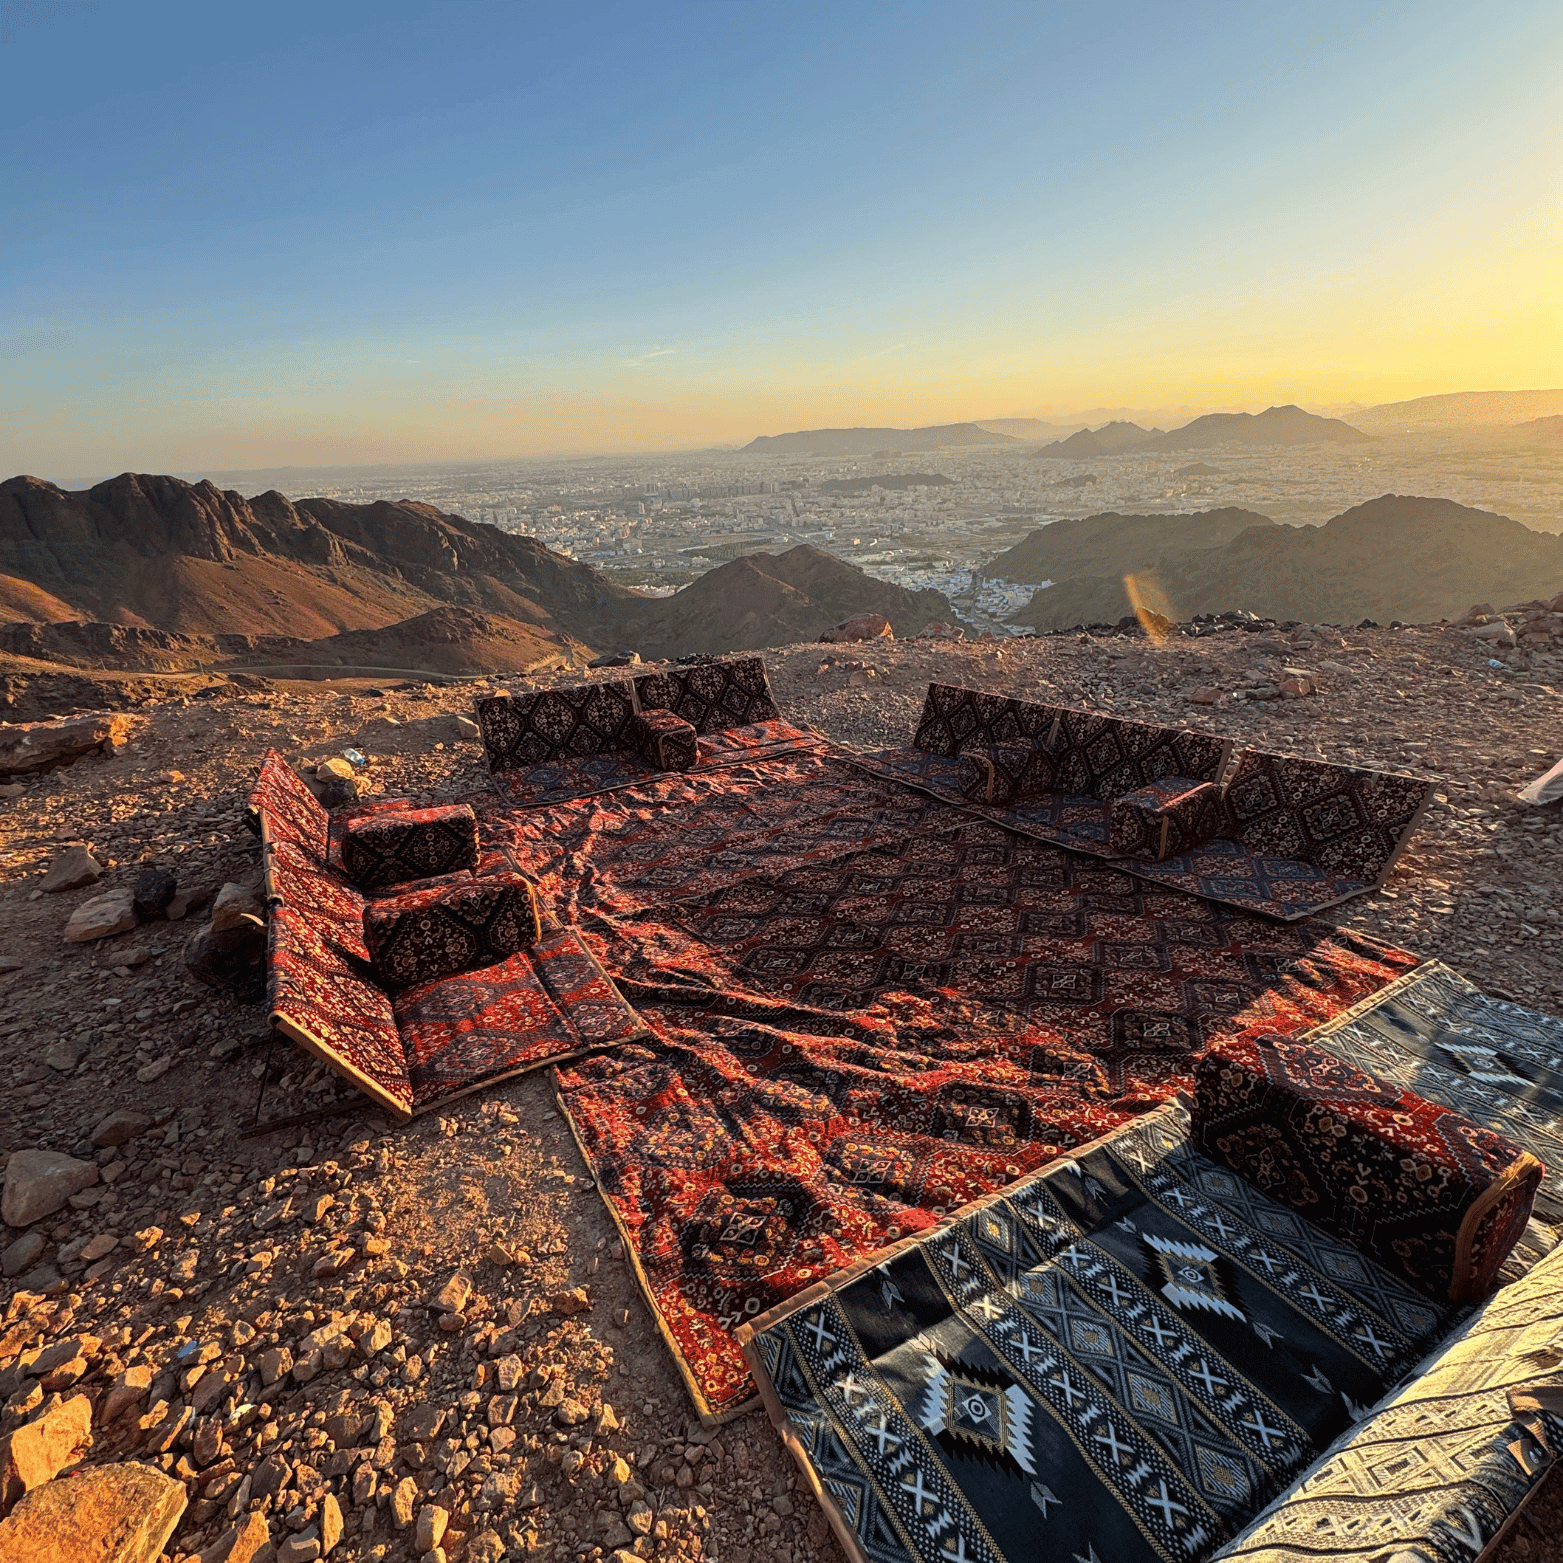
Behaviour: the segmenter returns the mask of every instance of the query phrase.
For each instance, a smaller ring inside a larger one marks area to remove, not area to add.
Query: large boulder
[[[138,719],[128,713],[95,713],[64,720],[0,725],[0,776],[42,773],[70,763],[92,752],[112,753],[126,742]]]
[[[78,1395],[56,1404],[34,1420],[19,1427],[0,1440],[0,1515],[8,1514],[25,1494],[53,1479],[61,1471],[79,1461],[92,1446],[92,1402],[84,1395]]]
[[[894,637],[892,626],[888,620],[879,615],[871,613],[861,613],[823,632],[818,639],[822,642],[852,642]]]
[[[43,893],[56,893],[77,889],[98,882],[104,871],[87,847],[78,844],[67,848],[52,861],[38,887]]]
[[[131,889],[117,889],[92,898],[80,904],[72,914],[65,928],[64,937],[67,942],[89,942],[129,931],[138,925]]]
[[[67,1479],[47,1482],[22,1498],[8,1517],[0,1521],[0,1559],[42,1563],[155,1563],[183,1513],[188,1499],[183,1484],[142,1463],[129,1462],[91,1467]]]
[[[24,1227],[64,1207],[70,1196],[98,1182],[99,1174],[97,1165],[58,1152],[34,1149],[19,1151],[12,1155],[7,1166],[3,1195],[0,1199],[0,1218],[12,1227]]]

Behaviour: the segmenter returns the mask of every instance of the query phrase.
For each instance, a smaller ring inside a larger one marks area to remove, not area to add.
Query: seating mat
[[[1450,1316],[1373,1264],[1192,1151],[1182,1104],[1173,1103],[809,1290],[739,1331],[774,1423],[822,1500],[853,1563],[942,1563],[948,1559],[1096,1558],[1102,1563],[1205,1559],[1416,1362]]]

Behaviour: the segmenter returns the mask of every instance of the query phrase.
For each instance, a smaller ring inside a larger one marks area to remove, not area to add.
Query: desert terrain
[[[185,673],[15,672],[8,682],[23,707],[119,705],[133,726],[121,750],[5,786],[0,815],[0,1033],[13,1087],[0,1107],[0,1156],[43,1147],[92,1161],[99,1180],[24,1230],[7,1227],[0,1399],[7,1431],[55,1395],[88,1394],[99,1412],[89,1461],[151,1460],[187,1484],[191,1504],[168,1546],[168,1558],[314,1558],[329,1538],[332,1559],[701,1558],[733,1563],[836,1558],[836,1542],[758,1409],[709,1430],[694,1416],[543,1072],[492,1089],[396,1127],[302,1052],[268,1039],[260,995],[208,987],[186,971],[184,952],[218,886],[255,881],[259,849],[239,817],[250,782],[269,746],[306,768],[356,747],[371,793],[447,800],[484,785],[483,757],[460,718],[475,696],[516,680],[294,682]],[[843,745],[873,748],[907,741],[931,679],[1213,730],[1251,744],[1436,777],[1437,800],[1384,890],[1327,915],[1455,966],[1489,991],[1556,1012],[1563,1002],[1563,816],[1514,802],[1515,789],[1554,762],[1563,706],[1561,643],[1537,634],[1506,650],[1457,627],[1281,631],[1216,627],[1156,645],[1140,635],[797,644],[766,653],[780,707]],[[147,864],[172,869],[191,910],[100,941],[65,943],[65,923],[83,900],[134,883]],[[44,871],[73,847],[89,848],[103,876],[71,891],[43,893]],[[1541,1557],[1535,1518],[1557,1502],[1553,1482],[1509,1533],[1507,1558]],[[255,1119],[299,1116],[344,1101],[350,1110],[253,1136]],[[1274,699],[1283,668],[1305,669],[1318,692]]]

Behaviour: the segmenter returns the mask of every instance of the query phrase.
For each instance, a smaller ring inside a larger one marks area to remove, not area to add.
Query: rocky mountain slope
[[[1035,455],[1052,458],[1089,458],[1101,455],[1214,448],[1221,445],[1272,446],[1361,442],[1371,437],[1339,419],[1319,417],[1291,404],[1271,407],[1260,413],[1214,413],[1204,415],[1171,432],[1143,428],[1131,422],[1115,421],[1094,430],[1081,430],[1068,438],[1042,447]]]
[[[1257,512],[1230,507],[1189,515],[1127,515],[1111,512],[1085,518],[1061,520],[1030,532],[1023,540],[994,558],[983,571],[990,577],[1026,583],[1055,582],[1110,576],[1117,579],[1153,565],[1165,555],[1218,547],[1251,527],[1272,527],[1277,524]]]
[[[1230,443],[1257,446],[1285,446],[1322,443],[1362,443],[1372,438],[1340,419],[1319,417],[1291,404],[1271,407],[1258,414],[1238,413],[1209,413],[1154,440],[1154,448],[1164,450],[1202,449]]]
[[[1064,439],[1047,444],[1034,452],[1037,457],[1083,459],[1141,449],[1163,432],[1158,429],[1146,429],[1135,423],[1120,420],[1110,422],[1094,430],[1082,429]]]
[[[1245,511],[1222,511],[1186,518],[1101,516],[1041,529],[994,562],[989,573],[1017,570],[1017,559],[1054,580],[1012,617],[1014,623],[1040,629],[1115,621],[1129,611],[1122,576],[1147,573],[1176,617],[1238,609],[1281,620],[1353,624],[1362,620],[1427,622],[1456,617],[1475,601],[1510,603],[1563,587],[1563,537],[1536,532],[1511,519],[1441,499],[1386,495],[1344,513],[1319,527],[1287,527],[1256,516],[1250,526],[1235,527]],[[1226,539],[1201,545],[1184,540],[1201,532],[1187,521],[1232,529]],[[1055,546],[1047,544],[1048,531],[1075,529]]]
[[[650,598],[531,540],[408,501],[355,505],[327,499],[289,501],[273,491],[250,500],[208,484],[129,474],[76,494],[26,476],[0,484],[0,657],[84,667],[168,671],[202,668],[359,667],[370,672],[524,672],[550,661],[582,661],[598,650],[632,649],[656,656],[745,649],[812,638],[840,620],[865,611],[883,614],[903,635],[952,613],[939,592],[907,592],[813,548],[749,556],[716,569],[670,599]]]
[[[1347,415],[1353,424],[1374,434],[1436,431],[1455,428],[1513,424],[1550,415],[1563,414],[1563,389],[1510,391],[1481,391],[1450,393],[1350,410]]]
[[[190,634],[290,634],[307,640],[350,630],[379,628],[419,615],[443,601],[584,637],[635,593],[535,542],[410,501],[355,505],[328,499],[288,500],[274,491],[247,500],[234,492],[163,476],[126,474],[79,493],[25,475],[0,484],[0,605],[9,617],[36,622],[76,618]]]

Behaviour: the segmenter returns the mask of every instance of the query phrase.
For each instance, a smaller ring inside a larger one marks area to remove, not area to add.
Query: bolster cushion
[[[505,874],[470,880],[460,884],[417,891],[369,903],[363,913],[364,942],[377,975],[387,988],[398,989],[458,973],[496,965],[521,950],[534,946],[541,933],[534,885],[521,874]]]
[[[1055,790],[1056,764],[1048,748],[1040,743],[994,744],[964,751],[958,758],[959,772],[958,783],[962,796],[970,801],[998,807],[1006,807],[1039,800]]]
[[[341,837],[342,868],[360,888],[369,889],[476,869],[478,861],[478,832],[473,810],[464,804],[370,814],[348,822]]]
[[[1481,1298],[1494,1288],[1499,1268],[1524,1229],[1544,1168],[1513,1142],[1448,1109],[1381,1080],[1305,1042],[1271,1034],[1218,1041],[1197,1064],[1192,1138],[1204,1153],[1439,1301],[1459,1302]]]
[[[1158,862],[1195,848],[1221,833],[1224,820],[1219,789],[1213,784],[1179,777],[1168,777],[1111,800],[1108,805],[1109,847],[1112,854]]]
[[[653,709],[637,714],[630,722],[627,732],[628,741],[641,758],[656,769],[686,771],[694,766],[698,757],[698,741],[695,726],[669,710]]]

